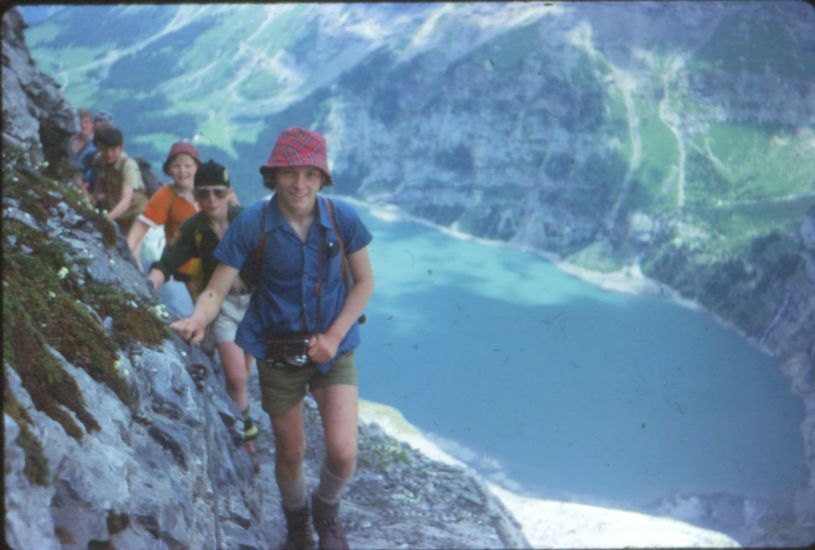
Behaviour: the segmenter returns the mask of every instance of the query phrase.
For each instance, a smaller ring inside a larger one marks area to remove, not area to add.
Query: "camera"
[[[308,337],[305,333],[299,332],[285,335],[274,334],[268,337],[266,343],[267,356],[265,362],[269,366],[276,368],[297,367],[302,367],[307,365],[311,362],[308,356]]]

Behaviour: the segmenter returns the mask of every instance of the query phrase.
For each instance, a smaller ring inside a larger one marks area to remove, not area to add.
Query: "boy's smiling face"
[[[181,153],[175,156],[172,161],[168,166],[168,170],[175,183],[186,189],[192,188],[196,171],[198,166],[194,159],[189,155]]]
[[[316,197],[324,182],[323,173],[319,168],[308,166],[293,166],[276,169],[276,188],[278,199],[283,207],[294,212],[310,212],[313,208],[316,201]]]

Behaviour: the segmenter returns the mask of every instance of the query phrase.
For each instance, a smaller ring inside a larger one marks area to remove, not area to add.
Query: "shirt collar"
[[[287,223],[279,209],[277,201],[277,196],[275,192],[267,204],[263,207],[267,210],[264,231],[269,232],[283,226]],[[317,220],[325,229],[330,229],[332,225],[325,203],[326,199],[318,195],[317,198],[318,213]]]

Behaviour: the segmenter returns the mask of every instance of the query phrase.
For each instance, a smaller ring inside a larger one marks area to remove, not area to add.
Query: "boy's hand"
[[[189,343],[194,344],[200,343],[203,339],[205,334],[206,325],[194,317],[187,317],[189,318],[180,319],[170,324],[169,327],[173,330],[183,339]]]
[[[336,355],[340,340],[336,338],[328,333],[324,333],[313,336],[309,338],[308,355],[310,359],[316,363],[326,363],[332,359]]]

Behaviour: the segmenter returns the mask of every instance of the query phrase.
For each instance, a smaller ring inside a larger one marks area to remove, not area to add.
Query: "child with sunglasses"
[[[233,281],[249,266],[257,273],[257,289],[237,333],[235,342],[258,360],[262,404],[271,419],[275,443],[275,473],[288,530],[285,548],[313,548],[311,520],[319,536],[319,548],[348,548],[348,542],[338,520],[341,494],[356,469],[357,447],[358,393],[354,351],[360,342],[359,318],[373,290],[374,279],[367,248],[373,237],[353,208],[347,203],[317,195],[322,188],[333,184],[327,164],[326,140],[319,134],[308,129],[292,128],[279,134],[267,162],[260,169],[265,185],[275,191],[272,198],[252,205],[232,224],[214,254],[219,263],[191,316],[169,325],[183,338],[199,343],[208,324],[214,319]],[[317,402],[322,420],[326,452],[319,476],[319,483],[309,500],[304,472],[305,437],[303,419],[303,399],[309,389]],[[296,346],[296,352],[285,351],[284,360],[278,360],[280,349],[286,350],[291,342]]]
[[[227,170],[223,165],[211,160],[198,166],[194,179],[194,195],[202,210],[189,218],[181,225],[174,241],[166,246],[159,261],[152,264],[148,277],[156,290],[186,262],[193,258],[197,258],[201,261],[200,280],[194,281],[195,297],[206,287],[218,262],[214,257],[213,253],[230,224],[241,211],[241,207],[230,203],[230,198],[234,196]],[[252,363],[252,356],[246,353],[234,342],[237,328],[247,309],[251,295],[251,289],[245,282],[253,279],[242,272],[243,277],[236,277],[228,289],[228,293],[211,328],[226,376],[228,392],[242,412],[244,419],[244,437],[248,450],[253,451],[251,442],[257,438],[258,429],[251,417],[246,389]]]

